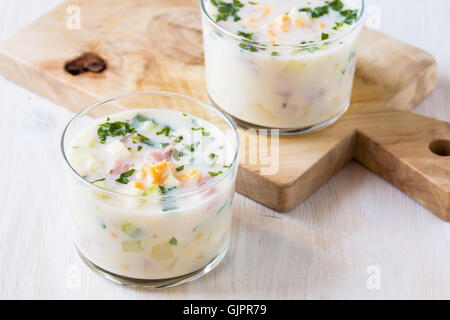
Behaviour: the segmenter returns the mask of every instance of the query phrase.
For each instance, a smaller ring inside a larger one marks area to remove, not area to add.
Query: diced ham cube
[[[147,153],[144,159],[148,164],[153,165],[158,163],[164,160],[164,159],[160,151],[152,151]]]
[[[168,146],[161,151],[161,154],[163,158],[167,160],[168,159],[171,157],[171,153],[174,147],[173,145],[170,145]]]
[[[111,174],[120,174],[129,170],[132,165],[130,162],[119,159],[117,159],[114,163],[111,170]]]
[[[144,159],[148,164],[153,165],[165,160],[169,160],[171,156],[172,149],[174,148],[173,145],[170,145],[165,148],[159,151],[152,151],[148,153],[147,154]]]

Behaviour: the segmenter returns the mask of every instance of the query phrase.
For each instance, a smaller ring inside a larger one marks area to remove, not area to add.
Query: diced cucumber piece
[[[136,241],[123,241],[121,242],[122,246],[122,250],[125,252],[138,252],[143,251],[142,246],[142,244],[140,240]]]
[[[151,254],[150,253],[151,258],[152,258],[159,261],[163,260],[167,260],[171,258],[173,258],[172,245],[168,242],[163,242],[165,243],[158,244],[153,246]]]
[[[154,185],[145,190],[142,195],[145,196],[157,196],[161,194],[161,191],[159,187],[160,186]]]
[[[123,232],[132,238],[135,238],[139,236],[141,232],[141,229],[135,225],[129,222],[124,222],[121,226],[121,228],[122,232]]]

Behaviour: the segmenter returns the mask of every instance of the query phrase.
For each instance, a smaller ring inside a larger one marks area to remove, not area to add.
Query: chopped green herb
[[[206,131],[204,127],[195,127],[194,129],[194,127],[190,129],[193,131],[197,131],[201,130],[203,136],[209,136],[210,134],[210,133]]]
[[[329,13],[329,6],[327,5],[323,5],[325,6],[320,6],[313,9],[311,8],[302,8],[298,10],[301,12],[306,12],[310,14],[312,18],[318,18],[323,16]]]
[[[344,23],[351,25],[356,19],[357,21],[358,15],[358,11],[357,9],[353,10],[348,9],[340,12],[340,14],[344,16],[345,18]]]
[[[283,110],[285,107],[286,109],[287,104],[285,101],[282,105]]]
[[[258,50],[259,49],[249,43],[245,42],[243,42],[239,44],[239,47],[244,50],[252,52],[257,52]]]
[[[247,2],[252,5],[258,5],[259,3],[260,2],[252,1]]]
[[[211,153],[210,155],[209,153],[209,158],[213,160],[217,158],[219,156],[217,154]]]
[[[219,172],[207,172],[209,173],[211,177],[215,177],[223,173],[222,171],[217,171]]]
[[[185,148],[191,152],[195,152],[195,144],[189,144],[191,145],[186,145]]]
[[[138,146],[137,149],[137,151],[141,151],[143,147],[142,146]]]
[[[338,29],[344,26],[344,23],[342,22],[335,22],[335,26],[331,29],[335,30],[339,30]]]
[[[178,143],[182,141],[184,138],[183,136],[179,136],[179,137],[174,140],[174,141]]]
[[[160,146],[161,144],[161,148],[165,148],[171,144],[169,143],[161,143]]]
[[[187,117],[187,114],[186,113],[182,113],[183,115],[183,116]]]
[[[164,134],[165,136],[169,136],[171,129],[169,126],[165,126],[165,127],[160,130],[160,131],[155,134],[159,135]]]
[[[131,139],[139,141],[150,146],[153,146],[154,144],[149,138],[141,134],[137,133],[137,134],[131,137]]]
[[[344,3],[340,0],[335,0],[330,2],[328,1],[326,5],[317,7],[313,9],[309,7],[301,8],[298,10],[301,12],[306,12],[310,14],[312,18],[318,18],[323,16],[329,13],[330,8],[335,11],[339,12],[345,18],[343,23],[348,24],[353,24],[356,19],[357,21],[358,15],[358,9],[353,10],[349,9],[344,10]],[[342,26],[340,22],[336,22],[336,26],[332,29],[336,30]]]
[[[135,169],[132,169],[126,172],[122,173],[121,173],[119,178],[114,181],[118,182],[122,184],[126,184],[129,183],[129,179],[128,179],[135,171]]]
[[[162,194],[166,194],[171,191],[175,189],[176,189],[176,187],[168,188],[167,188],[163,186],[159,186],[160,191]]]
[[[94,183],[93,184],[97,182],[105,181],[107,179],[105,178],[100,178],[102,179],[98,179],[90,182],[90,183]]]
[[[211,0],[211,3],[218,8],[218,13],[216,18],[216,22],[222,21],[226,21],[229,19],[228,18],[232,17],[234,21],[238,21],[242,19],[236,14],[240,11],[239,10],[245,5],[238,0],[234,0],[230,3],[220,0]]]
[[[340,0],[335,0],[327,4],[334,10],[337,11],[341,11],[344,7],[344,5],[342,1]]]
[[[321,38],[322,41],[329,39],[329,34],[326,33],[322,33]]]
[[[178,172],[184,170],[184,165],[177,167],[176,170]]]
[[[245,38],[249,40],[252,40],[253,38],[254,33],[246,33],[242,31],[238,31],[237,35]]]
[[[174,237],[172,237],[169,241],[169,242],[171,245],[176,246],[178,242],[176,238]]]
[[[119,121],[111,123],[112,122],[107,121],[106,123],[100,124],[98,129],[97,132],[100,143],[104,144],[106,142],[106,138],[109,136],[115,137],[116,136],[124,136],[130,133],[134,133],[136,132],[135,128],[131,127],[129,123],[125,122],[121,122]]]
[[[270,54],[273,56],[279,56],[280,55],[279,52],[275,52],[275,51]]]

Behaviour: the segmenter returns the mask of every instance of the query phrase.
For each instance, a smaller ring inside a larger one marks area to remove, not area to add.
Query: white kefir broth
[[[96,120],[88,124],[73,141],[69,161],[71,165],[83,179],[73,180],[69,185],[70,203],[74,224],[74,234],[77,247],[84,256],[97,266],[118,275],[140,279],[166,279],[188,274],[204,267],[227,247],[231,224],[235,174],[226,170],[236,171],[235,167],[229,167],[233,161],[234,149],[233,142],[216,127],[205,121],[190,115],[171,110],[153,109],[139,109],[110,115],[108,119]],[[100,123],[127,122],[136,128],[134,133],[116,136],[108,136],[102,144],[97,131]],[[134,171],[130,176],[124,177],[128,172]]]
[[[241,20],[235,21],[231,16],[225,21],[221,20],[214,24],[204,14],[203,19],[207,89],[211,99],[222,109],[236,118],[252,124],[266,127],[286,129],[304,128],[321,124],[342,114],[349,107],[356,63],[356,49],[359,32],[359,27],[353,30],[356,19],[351,19],[344,23],[345,17],[341,12],[345,10],[361,10],[361,1],[342,1],[343,8],[339,11],[328,7],[328,13],[314,19],[311,13],[298,10],[326,5],[325,1],[263,0],[251,5],[248,1],[241,1],[242,5],[237,14]],[[211,18],[216,21],[219,13],[217,7],[208,0],[205,0],[205,8]],[[229,33],[241,36],[241,38],[232,37]]]

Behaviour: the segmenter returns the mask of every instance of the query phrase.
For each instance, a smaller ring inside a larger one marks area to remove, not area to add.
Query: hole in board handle
[[[435,154],[442,157],[446,157],[450,156],[450,140],[438,139],[433,141],[432,141],[429,146],[430,150]]]

